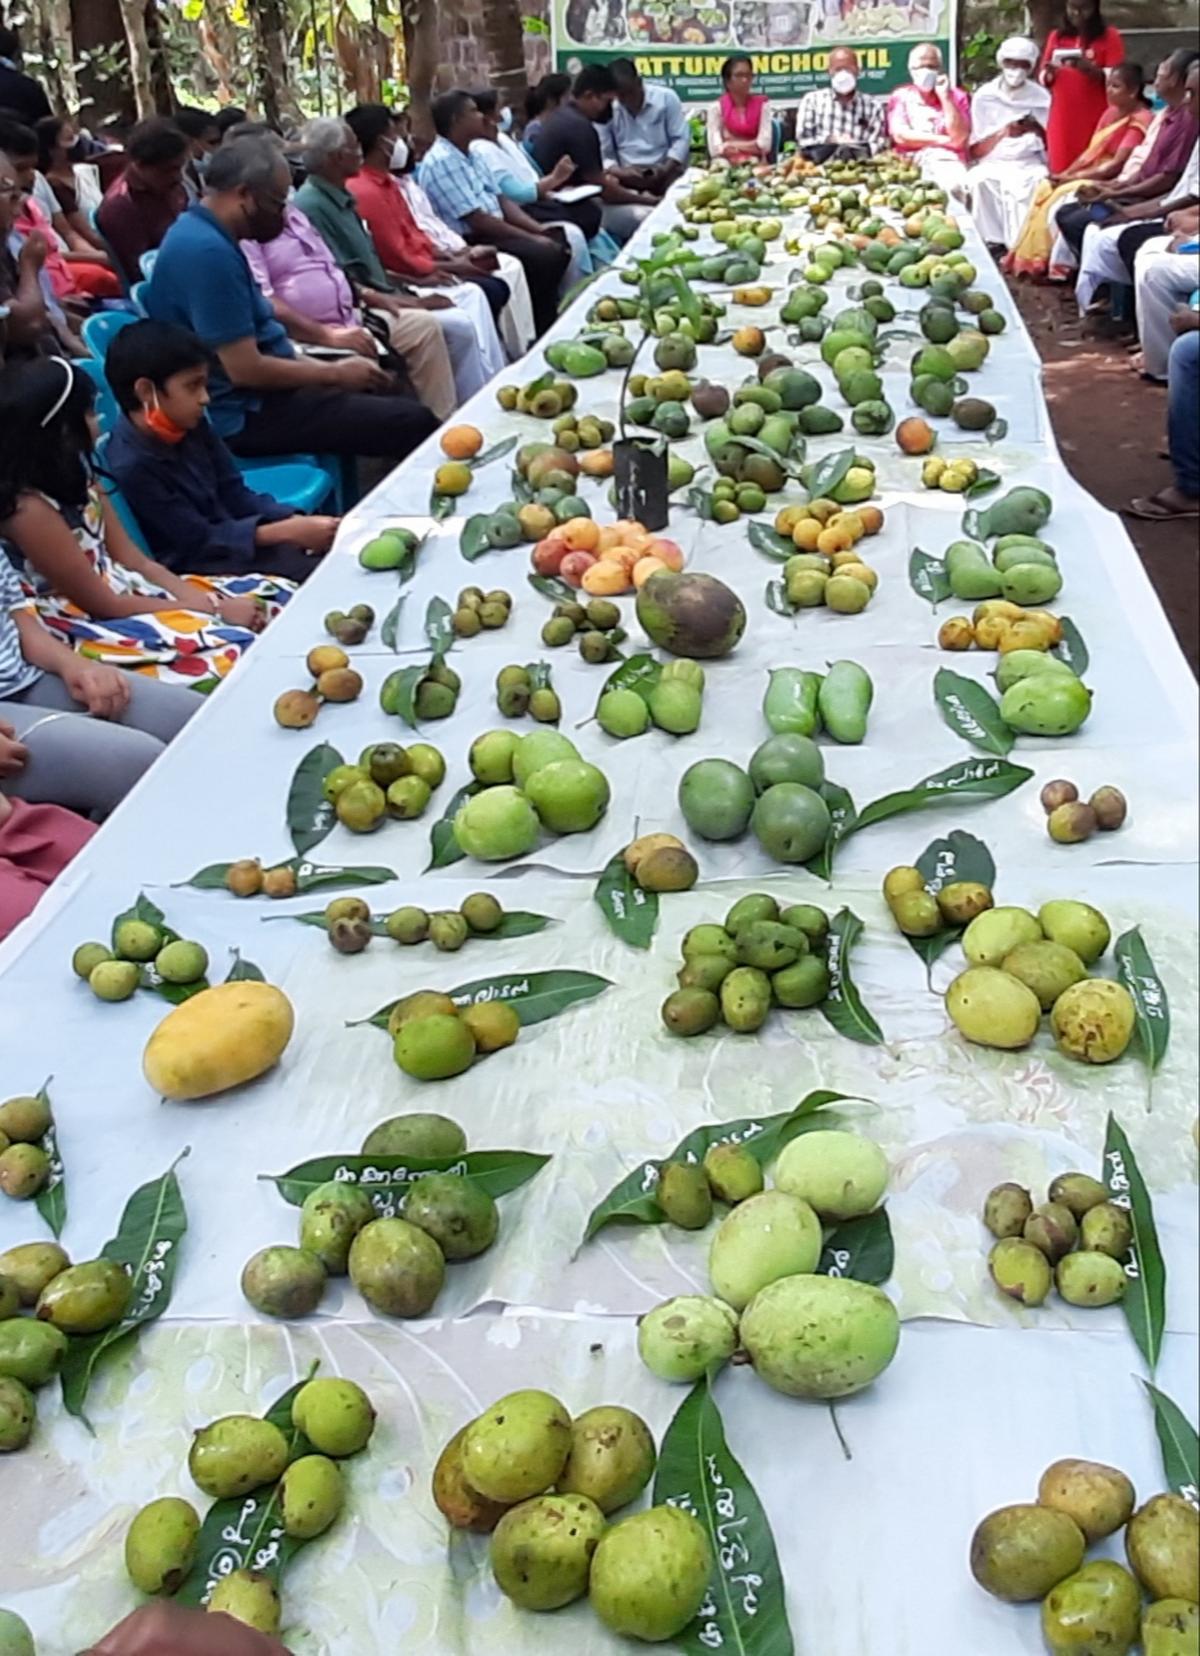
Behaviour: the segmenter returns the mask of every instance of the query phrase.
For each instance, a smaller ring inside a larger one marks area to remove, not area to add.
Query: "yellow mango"
[[[1002,642],[1016,623],[1007,617],[995,615],[989,615],[975,621],[975,642],[980,649],[993,651],[1002,649]]]
[[[1039,622],[1046,630],[1052,647],[1062,641],[1063,633],[1062,624],[1059,617],[1044,610],[1034,609],[1025,611],[1025,619]]]
[[[1032,618],[1006,623],[1006,630],[998,642],[999,653],[1004,654],[1017,650],[1049,651],[1052,643],[1052,633],[1043,623]]]
[[[1020,606],[1007,600],[993,599],[978,604],[972,614],[972,620],[977,625],[982,621],[990,617],[999,617],[1010,620],[1023,619],[1029,612]]]
[[[292,1004],[279,988],[253,980],[217,985],[190,998],[169,1012],[150,1036],[143,1057],[143,1071],[151,1087],[164,1098],[179,1101],[204,1098],[250,1081],[276,1065],[291,1037],[295,1023]]]

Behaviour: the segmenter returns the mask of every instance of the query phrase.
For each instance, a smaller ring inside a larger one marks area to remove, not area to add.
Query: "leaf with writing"
[[[680,1650],[699,1656],[718,1648],[737,1656],[794,1656],[795,1647],[788,1621],[784,1580],[769,1522],[750,1480],[728,1447],[720,1414],[707,1377],[696,1384],[675,1415],[663,1439],[655,1475],[653,1502],[674,1505],[694,1515],[706,1532],[713,1561],[708,1593],[695,1619],[671,1642]]]
[[[226,983],[245,981],[266,982],[265,974],[256,964],[243,958],[235,948],[233,963],[225,979]]]
[[[467,517],[460,535],[459,548],[461,556],[468,561],[474,561],[491,547],[488,529],[491,514],[479,513]]]
[[[578,592],[566,582],[556,577],[536,574],[528,575],[528,583],[540,594],[556,603],[573,603],[578,601]]]
[[[653,655],[641,653],[628,657],[605,679],[601,694],[616,689],[632,689],[647,702],[651,692],[662,676],[663,666]]]
[[[394,1217],[410,1184],[430,1172],[454,1172],[493,1198],[503,1197],[531,1180],[552,1159],[547,1155],[518,1150],[468,1151],[455,1156],[436,1158],[353,1154],[324,1156],[308,1160],[279,1175],[262,1176],[275,1184],[286,1203],[300,1207],[309,1194],[321,1185],[331,1181],[356,1184],[368,1192],[381,1217]]]
[[[386,699],[387,710],[392,712],[411,729],[417,730],[416,696],[419,686],[428,673],[428,666],[414,664],[389,674],[381,690],[381,700]]]
[[[832,1103],[847,1101],[851,1095],[822,1090],[808,1094],[795,1109],[775,1115],[706,1124],[688,1133],[663,1161],[699,1164],[712,1144],[741,1143],[763,1166],[770,1161],[796,1136],[824,1124],[817,1113]],[[662,1161],[647,1159],[622,1178],[590,1214],[582,1242],[588,1241],[608,1224],[616,1222],[661,1223],[666,1219],[655,1197]]]
[[[878,1286],[888,1280],[893,1273],[895,1256],[894,1241],[886,1208],[879,1208],[874,1212],[836,1225],[826,1238],[816,1274],[846,1278]]]
[[[1114,947],[1114,955],[1120,979],[1130,993],[1135,1005],[1137,1037],[1145,1060],[1152,1074],[1158,1068],[1168,1049],[1171,1030],[1171,1015],[1168,997],[1139,929],[1135,927],[1121,936]]]
[[[934,695],[946,725],[972,745],[984,751],[1003,757],[1012,749],[1016,737],[1002,717],[999,704],[982,684],[943,667],[935,674]]]
[[[948,836],[933,841],[917,859],[914,865],[924,878],[926,890],[936,896],[945,886],[957,882],[977,883],[993,889],[996,875],[994,860],[984,842],[960,830],[953,830]],[[964,926],[948,925],[926,937],[906,936],[906,941],[929,969],[962,934]]]
[[[388,867],[376,865],[321,866],[303,862],[296,868],[297,894],[320,889],[331,889],[348,886],[382,884],[397,878],[396,871]]]
[[[606,866],[594,890],[594,900],[599,906],[611,931],[622,941],[635,948],[648,949],[657,927],[659,912],[659,901],[657,893],[645,891],[638,885],[626,866],[623,853],[617,853]]]
[[[425,635],[435,658],[442,658],[452,648],[457,636],[453,625],[451,608],[441,597],[434,597],[427,607],[424,624]]]
[[[441,817],[431,828],[430,837],[431,857],[425,871],[449,866],[463,858],[465,854],[459,845],[454,830],[454,818],[465,801],[480,792],[482,784],[472,781],[457,790],[448,803]]]
[[[790,538],[783,536],[767,525],[752,519],[747,526],[747,536],[751,544],[756,550],[777,561],[785,561],[797,552],[797,548]]]
[[[984,431],[985,440],[990,444],[1001,441],[1007,436],[1009,428],[1008,422],[1005,418],[1001,417],[992,421]]]
[[[686,505],[695,510],[702,519],[709,521],[714,520],[714,497],[712,493],[700,486],[695,486],[687,489],[684,497]]]
[[[469,463],[472,470],[476,471],[498,459],[503,458],[515,448],[519,439],[517,435],[511,435],[502,439],[479,452]]]
[[[883,796],[862,808],[854,825],[856,831],[896,815],[923,809],[949,798],[968,801],[997,799],[1006,796],[1031,778],[1034,771],[998,758],[972,758],[948,767],[923,779],[912,787]]]
[[[827,963],[829,971],[830,986],[821,1010],[833,1028],[848,1038],[862,1044],[880,1045],[885,1042],[879,1025],[864,1005],[851,973],[851,958],[854,947],[864,928],[861,920],[850,909],[844,908],[830,922]]]
[[[1156,1432],[1160,1443],[1165,1481],[1172,1491],[1181,1495],[1194,1506],[1200,1503],[1200,1438],[1181,1410],[1169,1397],[1148,1381],[1143,1381],[1154,1410]]]
[[[1129,1214],[1134,1238],[1124,1266],[1128,1281],[1121,1304],[1136,1343],[1153,1375],[1159,1357],[1165,1325],[1165,1295],[1166,1271],[1158,1239],[1150,1197],[1127,1137],[1111,1112],[1107,1119],[1102,1181],[1110,1192],[1110,1200]]]
[[[112,945],[115,951],[117,932],[124,922],[132,920],[141,922],[162,930],[166,930],[166,920],[163,911],[141,893],[131,907],[114,917],[112,924]]]
[[[999,487],[1002,481],[1001,475],[986,468],[979,468],[976,477],[963,492],[965,499],[977,499]]]
[[[1090,656],[1083,638],[1077,626],[1070,617],[1064,616],[1059,618],[1063,636],[1052,652],[1055,658],[1060,660],[1081,678],[1086,672],[1090,662]]]
[[[918,548],[914,548],[909,559],[909,583],[916,594],[927,601],[936,609],[937,605],[952,595],[949,579],[946,573],[943,559],[929,554]]]
[[[384,619],[381,628],[381,641],[384,647],[394,652],[398,650],[398,632],[400,618],[407,594],[401,594]]]
[[[767,583],[764,592],[766,605],[772,612],[789,619],[794,619],[797,607],[788,598],[784,581],[772,581]]]
[[[327,837],[337,821],[333,805],[324,796],[324,778],[336,767],[344,763],[342,756],[331,744],[321,743],[308,752],[297,767],[290,785],[286,810],[286,822],[296,853],[302,857]]]
[[[66,1412],[85,1420],[84,1404],[97,1365],[107,1351],[143,1325],[162,1316],[170,1302],[177,1264],[179,1244],[187,1228],[186,1212],[173,1166],[166,1173],[136,1190],[125,1205],[116,1235],[101,1248],[101,1256],[125,1268],[132,1278],[132,1291],[127,1312],[117,1324],[97,1334],[74,1337],[70,1342],[59,1374]]]
[[[67,1213],[67,1198],[64,1166],[58,1146],[54,1121],[51,1119],[49,1126],[38,1142],[39,1146],[49,1159],[49,1178],[34,1200],[36,1207],[56,1237],[61,1236]],[[38,1090],[37,1097],[47,1111],[51,1110],[48,1079]]]
[[[845,478],[855,461],[855,450],[843,449],[825,457],[810,468],[806,468],[805,485],[813,497],[827,497]]]
[[[833,863],[838,846],[855,831],[857,816],[853,800],[849,792],[838,784],[826,780],[820,787],[819,792],[829,808],[831,823],[825,843],[820,852],[804,866],[817,877],[828,880],[831,876]]]
[[[431,492],[429,504],[429,515],[438,523],[443,522],[455,512],[459,496],[440,493],[435,489]]]
[[[446,991],[457,1004],[465,1006],[495,1000],[507,1001],[516,1011],[523,1026],[529,1026],[556,1016],[578,1002],[596,997],[612,985],[610,981],[594,974],[568,969],[540,972],[507,974],[497,978],[478,980]],[[349,1027],[357,1027],[364,1023],[385,1029],[391,1012],[397,1003],[393,1000],[367,1019],[351,1021]]]
[[[198,871],[188,880],[180,883],[193,888],[207,890],[225,889],[227,875],[232,863],[223,862],[207,865]]]
[[[307,1540],[285,1534],[279,1503],[279,1484],[268,1484],[246,1495],[218,1500],[209,1508],[197,1538],[193,1564],[175,1595],[176,1602],[195,1608],[205,1604],[217,1583],[238,1568],[252,1568],[267,1575],[276,1585],[285,1566]],[[289,1462],[314,1451],[312,1446],[292,1421],[292,1405],[297,1394],[317,1370],[314,1363],[305,1379],[289,1387],[262,1417],[278,1428],[287,1440]]]
[[[505,912],[498,926],[489,932],[468,934],[468,943],[500,941],[536,934],[553,923],[552,917],[528,911],[513,910]],[[328,931],[329,923],[324,909],[267,917],[271,920],[287,920]],[[369,923],[372,935],[378,937],[388,936],[388,914],[371,916]]]

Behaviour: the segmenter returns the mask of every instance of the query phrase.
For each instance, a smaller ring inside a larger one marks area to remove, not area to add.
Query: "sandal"
[[[1191,499],[1186,507],[1178,507],[1164,500],[1161,492],[1152,496],[1135,499],[1122,509],[1124,513],[1142,520],[1160,522],[1200,518],[1200,498]]]

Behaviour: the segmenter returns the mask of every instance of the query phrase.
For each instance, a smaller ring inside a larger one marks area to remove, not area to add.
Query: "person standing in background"
[[[52,110],[44,88],[22,70],[20,41],[17,31],[10,27],[0,27],[0,109],[4,109],[28,126],[36,126],[37,121],[51,114]]]
[[[1067,0],[1062,24],[1050,32],[1043,52],[1040,79],[1052,96],[1047,132],[1047,145],[1051,175],[1066,172],[1088,146],[1106,107],[1106,71],[1125,61],[1124,41],[1118,30],[1105,24],[1099,0]]]
[[[998,51],[998,74],[975,92],[972,105],[971,166],[968,177],[976,226],[985,243],[1007,249],[1016,242],[1035,192],[1048,173],[1045,130],[1049,115],[1050,94],[1032,78],[1038,55],[1033,40],[1015,35],[1003,42]]]

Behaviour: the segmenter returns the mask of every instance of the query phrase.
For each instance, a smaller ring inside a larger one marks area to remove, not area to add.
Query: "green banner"
[[[755,70],[755,89],[779,104],[792,103],[826,79],[829,51],[837,45],[851,45],[859,56],[862,91],[879,95],[907,82],[907,55],[915,43],[932,40],[939,45],[953,76],[958,0],[914,0],[908,4],[854,0],[724,0],[710,5],[691,0],[552,0],[552,42],[556,69],[572,75],[587,63],[632,56],[644,77],[671,86],[685,103],[708,104],[721,95],[721,64],[735,51],[751,55]]]

